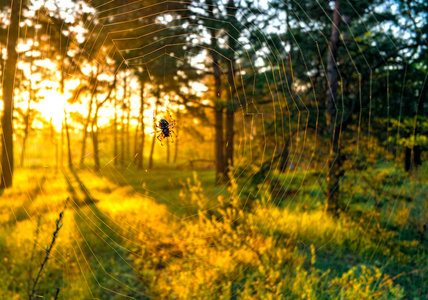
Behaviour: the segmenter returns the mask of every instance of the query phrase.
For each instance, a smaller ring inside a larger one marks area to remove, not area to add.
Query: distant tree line
[[[62,163],[65,156],[68,166],[85,164],[88,138],[92,140],[93,165],[95,172],[101,169],[99,113],[106,106],[114,108],[109,123],[113,137],[113,161],[116,166],[132,159],[138,169],[144,167],[145,144],[150,144],[148,167],[153,168],[156,135],[146,136],[146,130],[155,125],[144,120],[145,112],[151,108],[156,116],[165,104],[177,108],[173,113],[197,117],[212,129],[216,178],[217,182],[226,182],[238,158],[244,158],[257,168],[250,169],[250,177],[265,176],[275,169],[285,172],[291,164],[297,164],[296,153],[300,149],[312,152],[316,161],[325,161],[326,202],[328,210],[335,212],[340,208],[340,184],[347,171],[347,163],[357,159],[369,162],[371,155],[389,155],[402,160],[406,171],[420,167],[426,154],[428,129],[427,112],[427,61],[428,6],[422,1],[316,1],[269,0],[264,8],[251,1],[228,0],[224,1],[208,0],[176,1],[87,1],[73,0],[73,8],[36,6],[31,0],[13,1],[2,1],[0,16],[10,22],[0,25],[1,66],[3,107],[2,121],[1,188],[12,187],[14,164],[14,134],[19,135],[21,144],[20,166],[24,165],[25,150],[37,111],[31,106],[44,100],[41,92],[43,79],[58,83],[54,88],[70,104],[77,103],[88,107],[84,113],[65,111],[61,131],[57,137],[51,122],[51,141],[56,150],[56,161]],[[81,124],[80,161],[73,161],[71,139],[73,123]],[[208,87],[202,96],[191,88],[196,81]],[[131,97],[139,95],[139,107],[132,107]],[[48,60],[55,64],[55,69],[48,68],[41,60]],[[79,84],[67,89],[67,82],[78,79]],[[15,101],[26,101],[26,105],[15,108]],[[137,126],[130,126],[137,111]],[[317,149],[322,145],[329,149],[325,153]],[[176,143],[173,160],[177,159],[178,147]],[[19,63],[25,63],[28,68],[18,68]],[[167,143],[169,163],[171,146]],[[303,132],[305,141],[298,140]]]

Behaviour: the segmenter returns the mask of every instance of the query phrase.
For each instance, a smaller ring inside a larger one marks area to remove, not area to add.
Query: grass
[[[62,228],[38,284],[38,293],[45,298],[54,298],[59,288],[59,299],[188,298],[229,298],[383,299],[394,298],[423,299],[428,296],[427,237],[420,229],[428,214],[426,199],[428,188],[423,168],[418,175],[407,176],[392,168],[382,172],[376,169],[370,171],[376,190],[369,188],[350,173],[342,186],[353,191],[347,213],[336,219],[324,212],[321,185],[314,179],[318,174],[307,174],[297,170],[292,178],[278,173],[280,182],[291,193],[279,198],[264,188],[257,199],[247,202],[239,197],[238,182],[227,188],[215,186],[213,171],[176,170],[165,165],[155,170],[137,170],[131,166],[116,169],[109,164],[99,174],[87,169],[56,171],[52,168],[22,169],[15,173],[15,188],[4,191],[0,201],[0,278],[0,292],[7,300],[27,297],[28,281],[45,257],[45,246],[49,245],[57,216],[66,207]],[[33,261],[30,253],[34,245],[35,249]]]

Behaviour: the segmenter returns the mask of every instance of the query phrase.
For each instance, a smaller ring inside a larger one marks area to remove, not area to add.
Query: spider
[[[153,119],[156,130],[156,131],[152,133],[160,133],[157,137],[157,138],[161,143],[162,147],[163,145],[162,140],[170,136],[173,143],[173,139],[172,132],[177,138],[177,134],[173,131],[174,126],[176,125],[176,121],[172,119],[172,117],[169,111],[167,111],[169,115],[170,121],[170,122],[163,118],[159,121],[159,124],[156,123],[155,115],[154,117],[153,115]]]

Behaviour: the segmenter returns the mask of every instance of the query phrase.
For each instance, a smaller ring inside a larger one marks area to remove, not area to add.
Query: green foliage
[[[420,116],[416,118],[411,118],[407,117],[400,120],[392,119],[391,122],[391,135],[388,141],[404,147],[412,148],[415,146],[428,146],[428,118]]]
[[[420,230],[427,211],[425,199],[426,191],[421,192],[412,203],[388,201],[381,209],[367,206],[358,219],[358,203],[352,204],[347,214],[335,219],[314,203],[320,195],[309,192],[314,188],[306,184],[299,189],[303,175],[298,172],[288,188],[298,190],[292,205],[286,197],[282,206],[277,206],[268,190],[262,192],[250,203],[233,175],[231,185],[223,190],[212,191],[209,182],[213,175],[169,170],[152,171],[149,177],[145,172],[113,173],[114,177],[99,177],[88,171],[68,175],[81,177],[80,182],[45,173],[47,184],[42,185],[44,193],[53,197],[48,203],[37,194],[33,194],[32,205],[26,208],[32,214],[44,211],[38,239],[45,246],[52,238],[49,229],[56,216],[48,212],[62,204],[57,199],[70,183],[75,190],[67,210],[59,242],[40,282],[40,293],[52,296],[61,285],[60,297],[80,299],[91,297],[118,297],[117,292],[127,293],[133,297],[176,298],[214,298],[261,299],[278,298],[345,299],[385,299],[415,296],[426,291],[426,245],[420,242]],[[34,244],[34,226],[27,217],[17,221],[6,212],[1,215],[3,230],[0,236],[2,264],[1,275],[4,279],[0,287],[5,295],[15,294],[26,295],[27,272],[30,255],[25,249]],[[412,192],[419,181],[401,176],[399,170],[390,172],[380,172],[373,176],[391,188]],[[21,206],[27,195],[26,189],[8,191],[5,197],[15,197],[13,210]],[[69,269],[67,277],[57,277],[64,265]],[[150,193],[153,189],[166,191],[160,195]],[[100,289],[94,277],[104,286],[112,290]],[[81,201],[88,195],[93,201],[89,203]],[[33,182],[36,188],[41,178],[33,178]],[[42,260],[43,256],[36,254],[34,261]],[[279,180],[287,180],[286,175],[279,175]],[[164,179],[167,173],[173,184]],[[27,176],[23,173],[18,182]],[[159,205],[153,199],[164,203]],[[142,186],[141,177],[146,183]]]

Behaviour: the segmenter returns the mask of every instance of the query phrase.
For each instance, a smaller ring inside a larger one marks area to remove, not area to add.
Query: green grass
[[[410,299],[422,299],[428,295],[427,235],[423,240],[421,227],[428,214],[426,169],[420,168],[419,174],[407,175],[393,168],[374,169],[365,174],[374,182],[375,191],[359,179],[360,173],[350,174],[343,182],[343,188],[350,191],[348,212],[335,219],[324,211],[324,197],[316,173],[294,172],[294,177],[276,174],[288,193],[273,198],[269,188],[263,189],[257,199],[246,202],[238,196],[239,189],[214,186],[214,172],[207,171],[176,170],[173,165],[158,164],[155,170],[138,170],[132,165],[119,168],[109,164],[98,174],[89,169],[60,170],[44,167],[17,170],[15,177],[15,188],[4,191],[0,201],[0,278],[0,292],[6,299],[26,297],[28,280],[37,270],[53,231],[55,218],[64,210],[64,224],[47,267],[43,272],[38,293],[46,298],[52,297],[58,287],[62,299],[121,299],[125,297],[138,298],[229,298],[234,295],[240,298],[274,298],[278,297],[327,299],[344,297],[348,299],[396,298],[402,295]],[[33,261],[31,257],[34,244],[35,248]],[[38,226],[37,215],[41,218]]]

